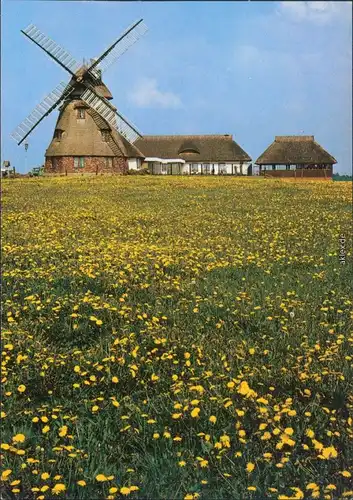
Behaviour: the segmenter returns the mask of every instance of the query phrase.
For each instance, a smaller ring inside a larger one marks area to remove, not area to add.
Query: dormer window
[[[104,142],[108,142],[109,140],[110,135],[109,130],[101,130],[101,135],[103,143]]]
[[[178,151],[178,154],[185,154],[189,153],[194,154],[200,154],[199,148],[191,141],[187,140],[182,143]]]
[[[77,111],[77,118],[80,119],[85,119],[85,109],[83,108],[78,108]]]
[[[60,141],[62,137],[63,131],[60,129],[56,129],[54,135],[54,137],[55,139]]]

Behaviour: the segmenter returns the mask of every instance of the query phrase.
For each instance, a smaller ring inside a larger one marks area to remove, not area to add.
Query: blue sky
[[[351,173],[352,166],[352,2],[305,2],[297,1],[275,2],[156,2],[33,1],[2,0],[2,159],[9,159],[19,172],[25,172],[25,154],[23,146],[17,146],[9,134],[60,81],[68,81],[69,75],[43,52],[21,34],[20,30],[32,23],[65,48],[78,60],[98,56],[123,31],[142,16],[150,30],[105,72],[105,82],[113,94],[113,104],[144,134],[199,134],[230,133],[254,161],[273,140],[275,135],[310,134],[337,159],[336,172]],[[50,143],[58,113],[54,111],[28,138],[28,169],[43,162],[45,150]]]

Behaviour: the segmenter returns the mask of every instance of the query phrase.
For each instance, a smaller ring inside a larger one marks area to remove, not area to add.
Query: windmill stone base
[[[75,167],[74,156],[61,156],[59,157],[46,157],[44,170],[45,174],[59,174],[63,175],[87,173],[96,174],[96,175],[105,173],[114,174],[126,174],[128,170],[128,163],[126,158],[120,157],[113,157],[110,165],[108,167],[106,158],[97,156],[88,156],[84,157],[84,167]]]

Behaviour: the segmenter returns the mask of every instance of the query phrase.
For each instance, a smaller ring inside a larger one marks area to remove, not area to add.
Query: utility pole
[[[29,146],[27,142],[26,141],[24,146],[25,148],[25,169],[27,175],[27,154],[28,146]]]

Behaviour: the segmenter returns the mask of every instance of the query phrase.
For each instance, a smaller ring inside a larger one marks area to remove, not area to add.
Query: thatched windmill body
[[[55,109],[59,108],[59,114],[52,140],[45,154],[45,173],[101,172],[122,173],[127,171],[129,161],[140,163],[144,156],[133,144],[141,135],[134,126],[123,117],[111,103],[112,95],[102,80],[102,73],[123,53],[147,31],[142,19],[128,28],[99,58],[91,59],[90,64],[79,65],[72,56],[33,25],[28,26],[22,33],[44,51],[71,75],[70,83],[61,82],[33,111],[15,130],[12,134],[18,145],[22,144],[43,119]]]

